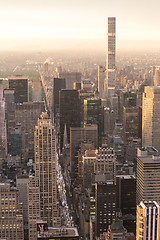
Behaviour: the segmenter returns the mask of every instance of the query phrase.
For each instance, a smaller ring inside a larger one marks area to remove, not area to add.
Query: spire
[[[65,122],[64,131],[63,144],[63,148],[64,148],[68,145],[68,141],[67,132],[66,124]]]

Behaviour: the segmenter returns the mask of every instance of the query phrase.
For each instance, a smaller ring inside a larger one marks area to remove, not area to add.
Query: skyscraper
[[[53,107],[54,117],[56,117],[56,114],[59,113],[59,93],[61,89],[65,89],[66,87],[66,80],[63,78],[54,78],[53,81]]]
[[[148,146],[152,146],[156,148],[156,149],[160,151],[160,87],[150,86],[146,86],[148,87],[145,87],[143,95],[142,112],[142,145],[143,147]]]
[[[151,147],[145,147],[147,148],[138,149],[137,152],[137,173],[136,192],[136,201],[138,205],[142,201],[152,201],[154,200],[159,202],[160,200],[160,158],[159,153],[155,148]]]
[[[18,190],[15,188],[11,188],[9,183],[0,183],[0,239],[4,239],[13,240],[17,239],[18,240],[23,240],[24,238],[23,219],[23,205],[20,203]]]
[[[107,98],[108,88],[109,87],[115,87],[115,63],[116,45],[116,18],[114,17],[108,17],[107,28],[107,48],[106,65],[106,76],[104,89],[105,91],[105,95]]]
[[[151,202],[141,202],[137,207],[137,212],[136,231],[136,239],[139,240],[149,239],[153,239],[157,240],[160,239],[160,230],[159,226],[160,222],[160,208],[159,204],[155,201]]]
[[[9,87],[10,89],[14,89],[15,91],[15,103],[20,103],[27,102],[28,100],[28,77],[19,75],[15,75],[17,76],[9,76],[8,79],[9,83]]]
[[[101,99],[102,98],[103,98],[104,91],[104,87],[105,73],[105,67],[101,65],[98,65],[98,91]]]
[[[35,163],[35,175],[34,180],[30,181],[29,188],[29,216],[30,236],[34,236],[33,232],[35,231],[36,217],[33,222],[33,216],[35,216],[33,205],[32,201],[37,197],[37,203],[39,200],[39,205],[37,205],[39,208],[39,213],[37,216],[44,221],[47,221],[48,225],[51,226],[57,225],[57,217],[58,213],[57,200],[56,174],[56,138],[53,125],[51,120],[46,113],[42,113],[41,117],[38,119],[38,123],[36,127],[35,126],[34,141]],[[36,193],[32,189],[35,188],[37,192],[37,196],[36,195],[34,199],[32,196]],[[34,238],[29,237],[33,240]],[[30,222],[32,223],[30,226]]]
[[[69,90],[65,89],[67,90],[61,90],[60,93],[59,97],[60,111],[60,146],[62,149],[63,143],[63,139],[65,127],[65,123],[66,125],[68,140],[69,143],[70,139],[70,127],[80,127],[81,121],[81,105],[79,97],[79,94],[77,90]]]
[[[0,80],[0,158],[3,157],[5,157],[7,153],[7,138],[6,129],[5,112],[5,101],[3,95],[3,82],[4,81]]]

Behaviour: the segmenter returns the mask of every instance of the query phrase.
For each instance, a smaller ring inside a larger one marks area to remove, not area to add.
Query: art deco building
[[[143,147],[148,146],[152,146],[156,148],[158,150],[160,150],[160,87],[146,86],[148,87],[145,87],[143,95],[142,114],[142,145]]]
[[[56,221],[60,220],[57,217],[58,213],[57,200],[56,172],[56,138],[53,125],[51,119],[49,119],[47,114],[44,112],[38,120],[38,124],[35,128],[34,137],[34,142],[35,164],[35,177],[31,177],[29,185],[29,218],[30,236],[30,240],[34,239],[35,229],[37,217],[47,222],[49,226],[54,226],[60,224]],[[34,197],[36,188],[37,196]],[[33,208],[33,203],[36,204],[35,208]],[[36,205],[38,209],[35,209]],[[35,214],[37,210],[37,216]],[[35,203],[35,198],[37,199]]]
[[[28,100],[28,77],[19,75],[15,75],[17,76],[9,76],[8,79],[9,83],[9,87],[10,89],[14,89],[15,91],[15,103],[20,103],[27,102]]]
[[[115,87],[115,63],[116,45],[116,18],[114,17],[108,17],[107,28],[107,48],[106,71],[105,88],[105,96],[106,95],[108,91],[108,87]]]
[[[98,151],[96,155],[96,160],[94,166],[94,172],[97,174],[106,174],[107,176],[107,180],[111,181],[115,181],[114,180],[116,172],[116,157],[114,153],[112,148],[108,148],[104,145],[98,149]]]
[[[159,240],[160,238],[160,207],[158,203],[156,201],[146,202],[141,201],[139,205],[137,207],[137,212],[136,231],[136,240],[140,240],[151,239]]]
[[[5,183],[1,183],[0,186],[0,239],[15,240],[15,239],[19,240],[23,240],[24,239],[23,220],[23,206],[19,201],[19,194],[17,189],[13,188],[10,187],[10,184]]]

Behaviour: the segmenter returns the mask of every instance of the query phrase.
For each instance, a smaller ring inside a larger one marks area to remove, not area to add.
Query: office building
[[[0,80],[0,159],[5,157],[7,154],[7,135],[6,128],[5,111],[5,101],[3,93],[3,80]]]
[[[155,69],[154,80],[154,86],[159,86],[160,84],[160,73],[159,68],[157,68]]]
[[[130,214],[135,215],[136,213],[136,179],[134,175],[117,175],[116,177],[117,195],[117,208],[121,209],[122,215]]]
[[[80,127],[81,123],[81,103],[79,98],[79,94],[77,90],[61,90],[60,93],[59,97],[60,97],[59,101],[60,107],[60,144],[61,150],[63,145],[64,132],[65,128],[65,123],[66,125],[68,139],[68,142],[70,142],[70,128],[73,127]]]
[[[13,128],[10,132],[10,144],[11,144],[10,148],[10,152],[9,152],[12,156],[16,156],[17,155],[21,156],[22,152],[22,138],[21,127],[20,123],[19,125],[17,124],[15,128]]]
[[[54,226],[59,224],[58,214],[57,199],[56,173],[56,138],[53,125],[51,120],[46,113],[42,113],[42,114],[38,120],[37,126],[35,127],[34,138],[35,167],[35,176],[29,178],[29,232],[30,240],[35,239],[36,233],[36,221],[40,219],[47,222],[49,226]]]
[[[16,187],[19,192],[19,199],[20,201],[23,205],[23,218],[24,228],[27,229],[28,229],[28,191],[29,177],[26,175],[20,175],[16,176]]]
[[[82,157],[82,177],[83,187],[86,188],[90,188],[92,183],[92,175],[94,172],[94,165],[96,161],[96,154],[97,150],[86,150],[83,156]]]
[[[142,201],[152,201],[154,200],[159,202],[160,200],[160,158],[159,153],[155,148],[151,147],[145,147],[147,148],[138,149],[137,152],[137,174],[136,193],[136,201],[137,205]]]
[[[96,225],[95,227],[96,237],[100,237],[100,233],[101,234],[108,231],[109,224],[110,226],[115,219],[116,215],[116,185],[111,181],[104,183],[96,183],[95,187],[96,205]]]
[[[75,168],[77,168],[78,162],[78,152],[81,146],[81,143],[85,141],[89,143],[89,142],[93,144],[95,150],[98,146],[98,126],[96,125],[85,125],[82,127],[77,127],[75,128],[71,127],[70,130],[70,160],[71,176],[73,177],[75,174]]]
[[[120,91],[119,102],[119,119],[122,120],[123,120],[123,111],[124,107],[135,107],[137,103],[137,92],[133,90],[130,90],[126,91],[122,90]]]
[[[107,28],[107,48],[106,65],[106,76],[104,89],[105,93],[105,97],[107,97],[108,91],[108,87],[115,87],[115,64],[116,46],[116,18],[114,17],[108,17]]]
[[[42,101],[42,88],[41,81],[39,80],[33,80],[32,83],[32,100],[33,102],[37,102]]]
[[[15,240],[15,239],[20,240],[24,240],[23,218],[23,206],[21,202],[20,204],[19,197],[19,193],[17,189],[15,188],[10,187],[10,184],[6,183],[0,183],[0,239]]]
[[[63,78],[54,78],[53,81],[53,107],[52,111],[54,112],[54,117],[56,117],[56,114],[59,113],[59,94],[60,90],[65,89],[66,89],[66,80]]]
[[[104,89],[105,77],[106,73],[105,72],[105,67],[101,65],[98,65],[98,90],[100,98],[103,98],[104,94]]]
[[[143,95],[142,114],[142,145],[143,147],[148,146],[152,146],[156,148],[158,150],[160,150],[160,87],[146,86],[148,87],[145,87]]]
[[[157,240],[160,239],[160,230],[159,226],[160,222],[160,208],[159,204],[155,201],[148,201],[150,202],[145,201],[141,201],[139,205],[137,207],[137,212],[136,231],[136,240],[153,239]]]
[[[103,124],[102,107],[102,103],[101,99],[97,98],[89,98],[84,100],[84,123],[87,124],[96,124],[98,125],[98,129],[99,139],[102,134],[103,130]]]
[[[9,83],[9,87],[10,89],[14,89],[15,91],[15,103],[19,103],[28,102],[28,77],[19,75],[15,76],[9,76],[8,79]]]
[[[21,125],[21,129],[22,149],[22,158],[24,161],[28,161],[29,158],[33,159],[34,157],[34,132],[35,126],[40,115],[45,109],[45,107],[44,102],[26,102],[22,104],[16,104],[15,107],[15,123],[19,125],[20,123]]]
[[[58,78],[62,78],[64,79],[65,77],[66,83],[66,89],[71,90],[73,89],[73,83],[76,82],[82,83],[81,82],[81,73],[79,72],[61,72],[58,74]]]
[[[132,139],[138,138],[138,107],[124,107],[123,110],[123,119],[124,135],[124,140],[125,148],[127,148],[128,144],[132,142],[134,140]]]
[[[6,120],[7,136],[7,145],[8,153],[11,154],[11,132],[15,127],[15,104],[14,89],[4,89],[5,106],[5,116]]]
[[[107,181],[114,181],[115,176],[116,172],[116,157],[114,153],[112,148],[107,148],[107,146],[103,145],[101,146],[103,147],[99,147],[99,148],[96,155],[96,159],[94,167],[94,173],[97,174],[105,174],[107,179]]]

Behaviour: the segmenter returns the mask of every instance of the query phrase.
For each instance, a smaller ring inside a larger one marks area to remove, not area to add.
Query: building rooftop
[[[57,238],[64,237],[62,238],[75,237],[79,237],[78,231],[76,227],[69,228],[63,227],[60,228],[48,227],[48,230],[47,231],[39,232],[38,231],[37,238],[37,239],[44,238],[44,237],[47,238]]]
[[[9,75],[8,80],[20,80],[18,79],[22,80],[26,80],[27,79],[28,81],[28,77],[26,76],[20,75],[16,75],[14,76],[10,76]]]

